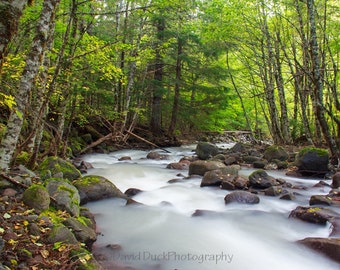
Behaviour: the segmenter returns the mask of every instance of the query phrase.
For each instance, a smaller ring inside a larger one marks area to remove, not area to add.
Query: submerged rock
[[[143,190],[136,188],[130,188],[128,189],[123,193],[129,197],[132,197],[142,192],[143,192]]]
[[[326,208],[312,207],[308,207],[298,206],[297,208],[290,212],[289,218],[296,218],[301,220],[304,221],[312,223],[325,225],[328,222],[332,223],[332,219],[333,220],[337,218],[340,217],[340,215],[334,211],[331,210]]]
[[[147,159],[162,160],[167,160],[169,159],[169,155],[163,154],[158,153],[158,152],[153,151],[147,154]]]
[[[325,238],[309,237],[302,240],[298,241],[298,243],[302,244],[312,249],[325,255],[331,259],[339,263],[340,263],[340,240],[337,238]]]
[[[235,191],[225,196],[224,200],[226,204],[234,202],[246,204],[258,204],[260,201],[259,197],[256,195],[246,191]]]
[[[315,195],[311,196],[311,197],[309,201],[309,203],[312,207],[312,205],[325,205],[329,206],[332,205],[332,201],[328,196],[324,195]]]

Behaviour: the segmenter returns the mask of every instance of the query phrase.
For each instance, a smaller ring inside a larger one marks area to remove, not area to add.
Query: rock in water
[[[259,197],[256,195],[246,191],[235,191],[225,196],[224,200],[226,204],[234,202],[246,204],[258,204],[260,201]]]
[[[264,189],[273,186],[279,185],[280,183],[274,178],[268,175],[267,172],[261,169],[255,171],[249,175],[249,185],[254,188]]]
[[[311,237],[298,241],[298,242],[310,248],[323,254],[337,262],[340,263],[340,243],[339,239],[335,238],[318,238]]]
[[[216,145],[206,142],[199,142],[196,147],[196,150],[195,150],[198,157],[203,160],[206,160],[213,157],[219,153],[219,149]]]
[[[300,151],[296,157],[295,163],[298,168],[298,172],[302,174],[303,175],[324,175],[329,171],[328,167],[329,163],[329,155],[327,150],[323,149],[310,147],[306,147]]]

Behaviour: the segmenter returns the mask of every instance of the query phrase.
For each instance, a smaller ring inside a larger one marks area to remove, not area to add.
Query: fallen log
[[[132,136],[146,143],[151,145],[164,151],[168,153],[172,153],[171,152],[163,148],[162,148],[155,144],[135,134],[128,130],[126,130],[126,134],[127,133]]]
[[[110,133],[105,136],[100,138],[94,142],[82,149],[78,154],[81,154],[94,147],[98,145],[107,140],[112,139],[113,136],[112,133]]]

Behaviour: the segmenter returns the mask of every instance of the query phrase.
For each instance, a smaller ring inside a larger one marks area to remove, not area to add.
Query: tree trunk
[[[158,44],[157,44],[155,61],[154,82],[153,88],[152,105],[151,118],[150,125],[151,131],[155,134],[160,134],[162,129],[161,124],[162,116],[161,118],[162,113],[161,102],[162,104],[163,82],[163,69],[164,67],[163,58],[161,54],[161,48],[163,44],[164,38],[165,23],[164,18],[158,18],[156,27],[157,27]]]
[[[325,117],[325,113],[323,99],[323,82],[320,67],[319,44],[318,46],[316,27],[315,15],[314,6],[314,0],[307,0],[308,15],[308,19],[310,24],[310,50],[312,65],[312,77],[315,107],[316,111],[315,110],[316,117],[319,123],[324,137],[330,149],[333,156],[339,158],[339,152],[337,148],[336,144],[331,134]]]
[[[253,131],[251,126],[250,121],[248,116],[247,111],[245,107],[243,99],[241,94],[237,87],[233,77],[229,62],[229,54],[227,51],[226,58],[226,62],[230,78],[235,91],[240,101],[242,107],[243,113],[244,116],[246,120],[247,128],[251,133],[251,136],[254,137]]]
[[[176,74],[174,92],[174,98],[173,103],[171,120],[168,132],[169,136],[173,136],[176,127],[179,108],[180,91],[182,70],[182,60],[183,46],[183,42],[179,36],[178,38],[177,51],[176,70]]]
[[[287,107],[284,86],[284,82],[282,74],[281,62],[280,49],[281,40],[280,33],[279,31],[276,32],[275,49],[274,74],[278,92],[280,107],[281,117],[280,115],[281,121],[280,121],[283,140],[284,144],[289,144],[292,142],[290,133],[289,128],[288,112]]]
[[[267,22],[267,16],[263,10],[263,21],[262,30],[264,38],[261,45],[262,56],[263,70],[262,80],[264,81],[265,89],[265,94],[269,112],[270,120],[270,128],[271,134],[275,144],[280,144],[284,143],[278,117],[277,108],[275,101],[274,84],[274,65],[273,61],[274,57],[272,41],[268,27]]]
[[[2,67],[6,53],[7,47],[9,43],[17,32],[20,18],[25,5],[27,2],[27,0],[8,0],[6,1],[1,1],[0,4],[0,72]]]
[[[1,143],[0,154],[0,168],[5,169],[9,167],[12,157],[17,145],[23,122],[24,118],[25,107],[27,106],[28,98],[33,86],[34,81],[39,71],[46,48],[46,45],[51,28],[52,23],[54,20],[55,12],[60,0],[44,0],[43,6],[40,17],[37,24],[37,28],[35,38],[33,39],[30,51],[27,57],[26,64],[23,71],[18,90],[15,96],[16,98],[16,105],[15,110],[13,110],[9,118],[7,126],[7,131]]]

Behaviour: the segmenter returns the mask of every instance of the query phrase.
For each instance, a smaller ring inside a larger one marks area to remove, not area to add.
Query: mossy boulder
[[[58,209],[67,211],[69,213],[74,216],[79,216],[80,209],[79,204],[80,206],[80,196],[77,188],[67,182],[53,179],[49,179],[51,180],[47,180],[47,184],[46,186],[49,193],[51,197],[55,199],[54,203],[56,208]]]
[[[46,179],[56,174],[58,174],[62,173],[64,179],[67,179],[71,181],[75,180],[81,177],[81,174],[79,170],[71,163],[58,157],[50,156],[52,157],[48,157],[39,165],[38,170],[40,172],[40,176],[44,179]]]
[[[78,241],[85,244],[90,250],[97,237],[95,230],[87,226],[86,222],[80,217],[78,219],[73,217],[71,217],[62,222],[64,223],[63,224],[69,228],[73,233]]]
[[[196,147],[196,153],[199,159],[206,160],[213,157],[219,153],[220,152],[219,148],[215,145],[207,142],[199,142]]]
[[[72,231],[65,226],[61,224],[58,224],[54,226],[53,227],[47,238],[47,242],[51,244],[58,243],[56,242],[61,242],[67,244],[77,244],[78,242]]]
[[[265,151],[264,152],[264,158],[270,162],[275,160],[284,161],[288,160],[289,156],[282,146],[272,145],[268,147],[267,147]]]
[[[50,198],[49,194],[47,190],[44,186],[40,185],[31,185],[29,188],[24,191],[23,196],[23,202],[28,206],[33,208],[39,212],[43,211],[49,208],[50,202]]]
[[[329,154],[327,150],[325,149],[318,148],[312,147],[307,147],[300,150],[300,151],[296,157],[295,162],[295,164],[298,168],[298,172],[302,174],[303,175],[324,175],[329,171],[328,167],[329,163]]]
[[[87,175],[73,182],[74,186],[79,190],[80,198],[80,204],[84,204],[91,201],[95,201],[107,198],[122,198],[128,200],[128,196],[121,191],[109,180],[104,177],[100,176],[92,175]]]

